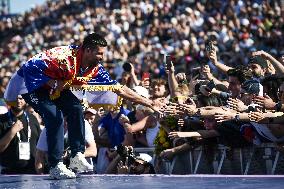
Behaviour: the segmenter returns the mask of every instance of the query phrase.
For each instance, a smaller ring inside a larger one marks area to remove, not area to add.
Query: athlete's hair
[[[106,41],[102,35],[96,33],[92,33],[85,37],[83,42],[82,47],[84,49],[89,48],[93,49],[99,46],[100,47],[105,47],[107,46],[107,42]]]

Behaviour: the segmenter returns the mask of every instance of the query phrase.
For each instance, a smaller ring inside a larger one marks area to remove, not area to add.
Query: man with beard
[[[2,167],[1,174],[35,174],[35,168],[34,164],[35,160],[35,152],[36,146],[40,133],[40,127],[36,117],[29,113],[25,111],[26,103],[20,94],[17,99],[17,104],[10,109],[7,113],[0,115],[0,163]]]
[[[168,89],[166,80],[162,79],[154,79],[151,83],[151,96],[152,94],[151,99],[153,100],[157,100],[164,101],[168,94]]]
[[[266,76],[271,75],[271,73],[269,73],[269,69],[267,60],[259,56],[252,56],[249,61],[248,64],[249,69],[251,70],[253,74],[255,79],[260,80],[261,80]]]
[[[84,156],[85,146],[83,110],[80,101],[75,94],[71,92],[70,88],[74,88],[85,91],[113,92],[127,100],[142,104],[157,111],[160,109],[155,106],[157,102],[143,98],[127,87],[128,86],[117,85],[117,81],[111,79],[109,74],[102,65],[102,61],[107,44],[106,40],[100,34],[92,33],[85,37],[83,43],[79,46],[72,45],[57,47],[44,51],[34,56],[30,59],[14,74],[9,83],[5,92],[4,97],[7,102],[11,104],[14,100],[12,97],[17,93],[21,94],[27,103],[35,109],[42,117],[46,127],[48,150],[48,159],[50,166],[50,177],[54,179],[61,179],[76,178],[75,173],[65,167],[62,161],[62,157],[64,146],[64,140],[63,115],[67,119],[69,143],[71,151],[70,168],[79,172],[83,172],[93,168],[86,160]],[[101,95],[97,100],[104,99],[109,100],[108,95]]]

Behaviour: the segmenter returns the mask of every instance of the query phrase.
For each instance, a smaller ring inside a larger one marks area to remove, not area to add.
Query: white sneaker
[[[76,178],[76,177],[75,173],[68,169],[67,168],[63,163],[64,162],[59,162],[55,167],[50,169],[50,177],[53,179],[69,179]]]
[[[73,159],[71,156],[70,160],[70,164],[69,166],[72,170],[76,170],[76,172],[80,173],[82,172],[86,172],[93,171],[93,166],[87,162],[87,160],[85,158],[84,154],[83,154],[80,152],[79,151]]]

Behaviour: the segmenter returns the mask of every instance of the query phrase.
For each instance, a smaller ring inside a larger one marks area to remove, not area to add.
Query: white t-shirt
[[[160,124],[161,123],[157,122],[156,126],[152,128],[147,128],[146,133],[146,139],[149,147],[153,147],[155,146],[154,143],[156,137],[159,131],[160,125]]]
[[[46,133],[46,128],[44,128],[41,133],[37,144],[36,148],[42,151],[43,151],[47,152],[48,150],[47,140]],[[85,139],[86,143],[89,143],[94,142],[94,137],[91,126],[88,121],[85,120]],[[68,137],[68,133],[66,132],[64,136],[66,138]]]

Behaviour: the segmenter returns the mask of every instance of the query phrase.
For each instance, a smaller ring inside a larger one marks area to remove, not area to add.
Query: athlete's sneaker
[[[55,167],[50,169],[50,177],[53,179],[69,179],[76,178],[76,177],[75,173],[68,169],[67,168],[63,163],[64,162],[59,162]]]
[[[84,154],[83,154],[80,152],[78,152],[75,157],[72,158],[71,156],[70,161],[70,166],[69,164],[70,169],[74,170],[79,173],[93,171],[93,165],[89,164],[85,158]]]

